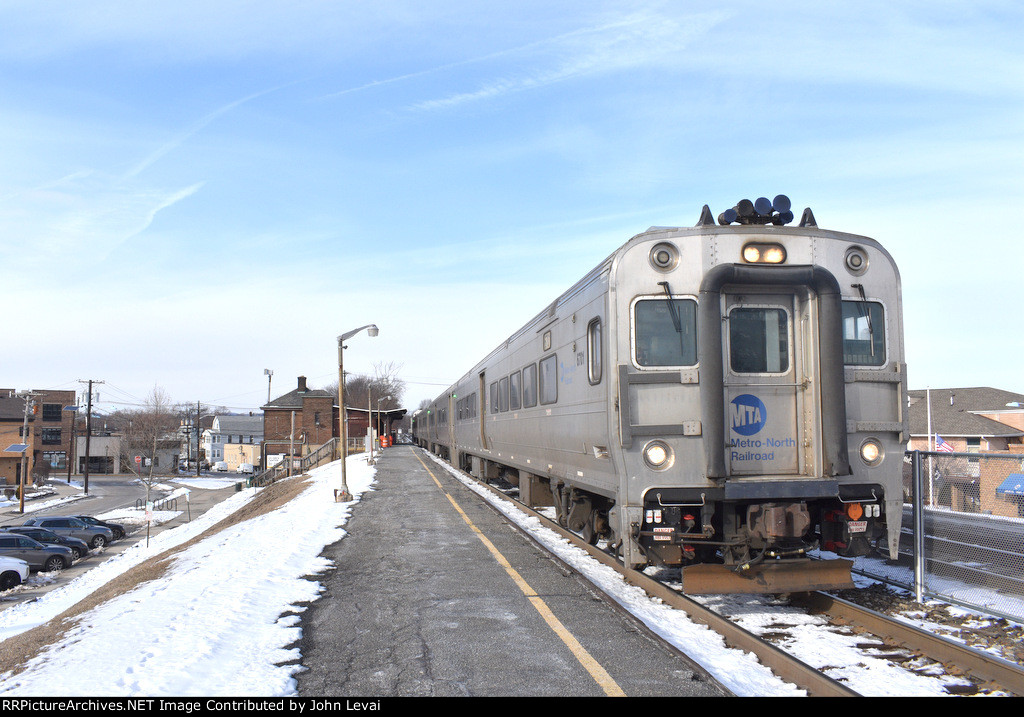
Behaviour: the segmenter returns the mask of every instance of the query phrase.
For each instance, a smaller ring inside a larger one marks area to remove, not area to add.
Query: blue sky
[[[822,227],[871,236],[886,245],[901,266],[911,388],[986,385],[1024,392],[1020,299],[1024,278],[1019,211],[1024,196],[1024,6],[1017,2],[549,2],[241,1],[150,3],[103,0],[81,3],[0,1],[0,260],[6,268],[0,294],[8,310],[0,350],[0,384],[16,388],[78,388],[77,379],[103,379],[102,399],[132,404],[158,385],[175,400],[255,409],[266,400],[266,368],[274,370],[274,396],[291,389],[300,374],[316,386],[336,381],[336,335],[373,321],[380,336],[351,339],[345,369],[366,374],[385,363],[400,365],[410,407],[436,394],[628,238],[654,225],[693,225],[706,202],[716,214],[744,197],[789,195],[797,211],[810,205]]]

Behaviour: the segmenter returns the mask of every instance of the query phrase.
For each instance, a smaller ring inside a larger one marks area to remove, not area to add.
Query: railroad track
[[[880,638],[926,656],[956,670],[988,682],[1004,691],[1017,696],[1024,696],[1024,670],[1017,664],[977,650],[918,628],[885,615],[825,593],[815,592],[799,594],[792,599],[793,604],[797,604],[815,613],[825,614],[834,620],[840,620],[863,629]]]
[[[860,696],[857,692],[732,621],[659,580],[637,571],[626,568],[619,560],[559,525],[543,514],[516,502],[517,508],[606,566],[614,570],[628,582],[722,636],[728,646],[753,654],[765,666],[780,678],[806,691],[809,696],[835,697],[842,696]],[[1024,697],[1024,672],[1019,665],[978,651],[899,621],[895,619],[821,592],[794,594],[790,603],[815,614],[825,614],[831,620],[855,626],[887,642],[925,656],[945,666],[950,672],[971,675],[1006,693]],[[515,500],[504,491],[479,481],[438,459],[440,464],[501,499]],[[568,571],[579,571],[552,554]],[[609,603],[624,611],[615,601],[609,599]],[[522,532],[536,542],[535,536]]]

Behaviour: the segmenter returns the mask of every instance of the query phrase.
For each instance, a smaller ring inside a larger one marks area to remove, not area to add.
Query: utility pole
[[[196,477],[200,477],[200,428],[201,402],[197,401],[197,405],[195,425],[196,437]]]
[[[87,496],[89,492],[89,474],[90,452],[91,427],[92,409],[92,389],[94,383],[99,384],[105,383],[102,381],[95,381],[91,380],[79,380],[79,383],[88,383],[88,388],[86,426],[85,461],[83,469],[83,476],[84,492]]]
[[[28,470],[27,457],[28,451],[32,448],[32,444],[29,440],[28,433],[28,419],[29,413],[33,411],[35,393],[28,391],[17,394],[24,399],[24,415],[22,431],[22,440],[25,447],[22,451],[22,457],[20,465],[19,508],[19,512],[23,514],[24,510],[25,488]]]

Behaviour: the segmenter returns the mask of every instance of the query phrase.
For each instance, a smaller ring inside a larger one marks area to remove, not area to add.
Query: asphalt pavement
[[[725,691],[689,661],[666,648],[597,595],[574,573],[556,562],[459,481],[411,446],[387,448],[378,464],[375,488],[362,496],[345,527],[348,535],[323,552],[337,567],[316,579],[324,585],[323,596],[301,613],[302,638],[298,646],[304,671],[297,676],[300,696],[397,697],[436,696],[719,696]]]

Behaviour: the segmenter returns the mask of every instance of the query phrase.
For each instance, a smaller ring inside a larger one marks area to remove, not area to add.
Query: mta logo
[[[748,394],[738,396],[731,402],[732,412],[732,431],[744,436],[752,436],[764,428],[767,420],[767,413],[765,405],[758,397]]]

